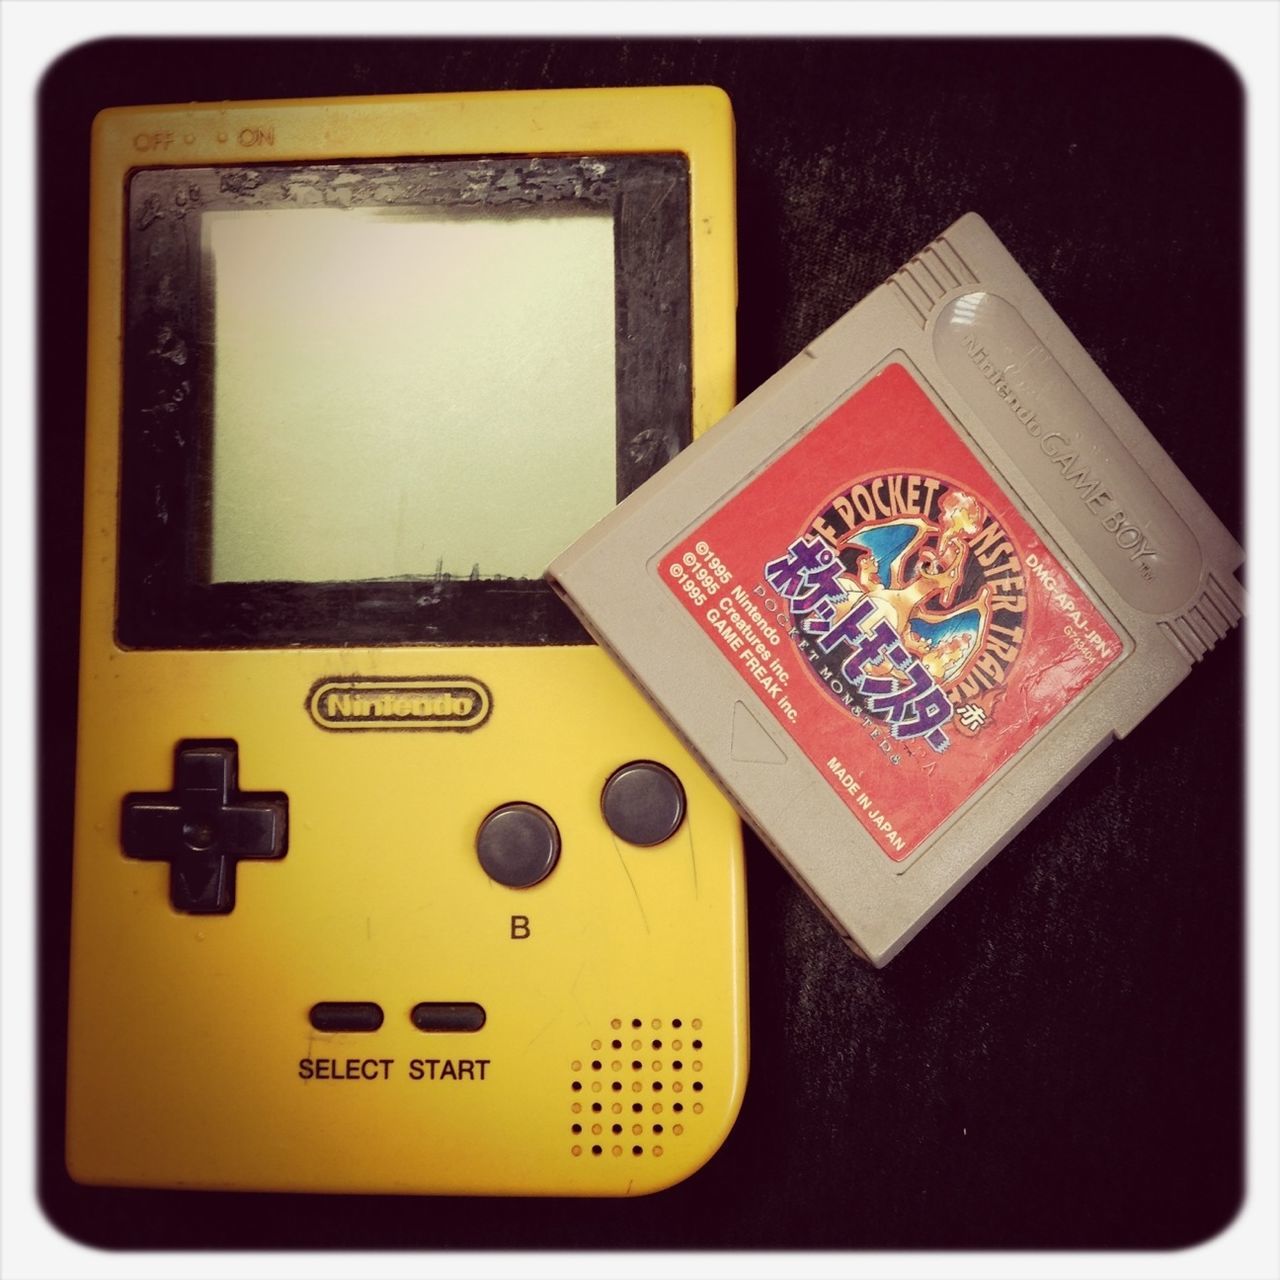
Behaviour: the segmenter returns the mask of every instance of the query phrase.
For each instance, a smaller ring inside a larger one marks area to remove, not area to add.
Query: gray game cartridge
[[[1240,619],[1244,595],[1234,575],[1243,552],[980,217],[968,213],[553,562],[547,577],[685,739],[746,818],[859,953],[882,966],[1109,741],[1127,734]]]

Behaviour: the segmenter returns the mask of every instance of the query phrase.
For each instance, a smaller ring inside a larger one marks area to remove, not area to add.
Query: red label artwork
[[[1121,640],[900,363],[882,370],[661,559],[659,573],[694,619],[891,858],[903,861],[1001,766],[1088,687],[1122,652]]]

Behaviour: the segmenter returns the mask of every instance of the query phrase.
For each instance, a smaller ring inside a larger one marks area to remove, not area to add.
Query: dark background
[[[739,393],[745,395],[965,210],[980,211],[1231,531],[1242,536],[1242,88],[1213,53],[1179,41],[395,41],[109,41],[70,52],[47,75],[40,105],[40,807],[40,1197],[53,1222],[76,1238],[109,1246],[645,1248],[1178,1247],[1210,1237],[1230,1221],[1243,1196],[1242,801],[1242,642],[1234,633],[1126,740],[1111,747],[883,972],[858,962],[753,837],[748,837],[752,1059],[744,1110],[721,1152],[687,1183],[638,1202],[475,1200],[145,1192],[77,1188],[61,1166],[79,558],[89,123],[98,108],[127,103],[597,85],[717,83],[732,97],[738,129]]]

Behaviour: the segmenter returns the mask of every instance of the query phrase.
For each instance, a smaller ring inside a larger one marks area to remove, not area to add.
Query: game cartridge
[[[1109,742],[1128,733],[1242,617],[1241,549],[981,218],[966,214],[552,563],[547,576],[670,722],[852,947],[878,967],[892,958],[955,893]]]

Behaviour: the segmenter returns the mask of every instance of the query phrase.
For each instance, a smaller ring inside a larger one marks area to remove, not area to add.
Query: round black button
[[[607,824],[620,839],[636,845],[650,846],[662,843],[678,830],[684,818],[686,803],[684,791],[676,775],[663,765],[648,761],[636,761],[619,768],[605,784],[600,801]]]
[[[479,860],[486,873],[494,880],[509,887],[527,888],[543,880],[554,868],[560,852],[560,835],[555,824],[547,813],[532,804],[518,802],[501,806],[487,815],[478,830],[476,844]]]

